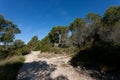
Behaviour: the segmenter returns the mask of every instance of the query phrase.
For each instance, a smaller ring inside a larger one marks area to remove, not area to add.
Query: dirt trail
[[[75,71],[75,70],[72,66],[68,64],[68,62],[70,59],[70,57],[66,56],[59,56],[48,58],[43,57],[39,58],[38,55],[42,54],[38,51],[33,52],[35,51],[32,52],[32,53],[25,56],[26,60],[25,59],[25,64],[23,66],[19,71],[17,78],[17,80],[94,80],[91,77],[81,74]]]

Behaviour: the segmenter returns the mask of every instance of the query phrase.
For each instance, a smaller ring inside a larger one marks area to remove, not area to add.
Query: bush
[[[115,46],[113,45],[109,42],[97,42],[96,44],[91,47],[84,50],[78,51],[80,52],[73,56],[73,57],[70,62],[72,62],[70,63],[74,66],[80,66],[88,68],[89,67],[96,67],[101,70],[107,71],[110,72],[108,71],[112,72],[110,71],[120,72],[120,63],[119,65],[120,57],[120,46]]]
[[[29,54],[31,52],[29,48],[25,46],[26,47],[24,47],[20,49],[20,53],[23,55]]]
[[[29,48],[26,46],[25,46],[21,48],[18,48],[14,50],[13,49],[9,50],[9,54],[10,56],[17,55],[25,55],[30,53],[31,52]]]
[[[50,47],[52,46],[49,45],[44,45],[46,46],[42,46],[40,50],[42,51],[40,52],[49,52],[50,51]]]

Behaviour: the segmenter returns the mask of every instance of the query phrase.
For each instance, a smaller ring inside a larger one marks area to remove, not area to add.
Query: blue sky
[[[16,25],[17,24],[20,29],[21,29],[22,33],[18,35],[16,35],[16,39],[20,39],[26,42],[26,43],[35,35],[37,35],[39,38],[40,39],[44,38],[52,28],[52,27],[60,25],[63,26],[68,26],[75,18],[80,17],[82,18],[86,16],[86,14],[91,12],[100,14],[102,16],[106,9],[110,6],[116,5],[120,5],[120,0],[0,0],[0,14],[4,15],[6,19],[13,21]]]

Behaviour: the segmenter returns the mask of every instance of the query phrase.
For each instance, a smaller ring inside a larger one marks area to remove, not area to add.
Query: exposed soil
[[[88,75],[85,73],[79,72],[79,73],[70,65],[68,63],[71,58],[70,56],[62,55],[49,55],[48,57],[46,53],[42,53],[39,51],[34,51],[24,57],[26,58],[25,63],[23,66],[19,71],[18,73],[17,80],[95,80],[93,79]]]

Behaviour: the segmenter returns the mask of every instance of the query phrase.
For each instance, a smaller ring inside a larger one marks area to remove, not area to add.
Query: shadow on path
[[[25,63],[24,65],[19,71],[17,78],[17,80],[68,80],[67,77],[66,77],[62,75],[59,76],[54,79],[50,78],[52,77],[50,76],[53,71],[55,71],[57,66],[52,64],[47,64],[47,62],[45,61],[37,61],[39,62],[35,61],[30,63]]]

